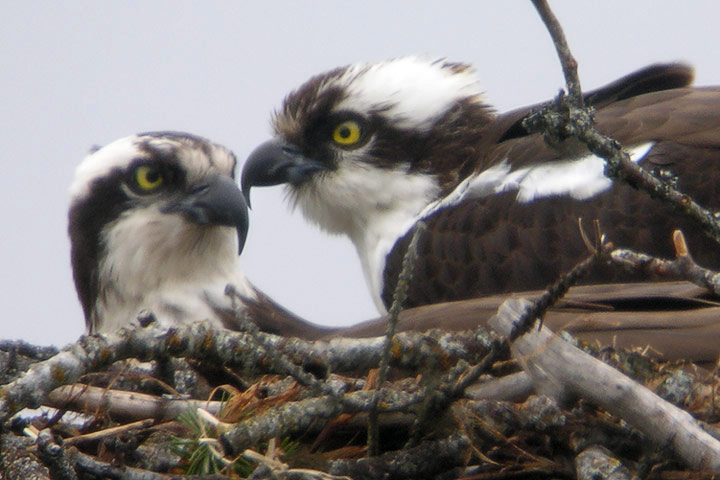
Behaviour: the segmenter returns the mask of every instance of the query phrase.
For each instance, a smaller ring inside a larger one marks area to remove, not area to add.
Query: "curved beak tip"
[[[246,203],[248,209],[252,209],[251,201],[250,199],[250,195],[251,185],[246,185],[245,182],[242,182],[242,188],[241,190]]]
[[[231,217],[229,222],[230,226],[235,226],[238,237],[238,254],[241,254],[245,245],[249,228],[249,218],[247,202],[244,195],[235,187],[234,193],[231,195],[229,201],[230,205],[229,210]]]
[[[241,255],[245,245],[248,231],[247,222],[244,227],[239,225],[236,227],[238,238],[238,255]]]

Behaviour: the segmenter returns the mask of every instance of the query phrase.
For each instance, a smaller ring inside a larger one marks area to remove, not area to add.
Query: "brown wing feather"
[[[682,229],[688,238],[693,253],[700,263],[711,268],[720,268],[720,257],[717,253],[718,247],[699,230],[695,224],[670,208],[627,185],[615,184],[611,189],[589,200],[580,201],[564,196],[537,199],[528,203],[517,203],[514,191],[468,201],[458,206],[443,210],[426,219],[428,230],[419,242],[419,255],[405,306],[415,306],[444,301],[458,300],[495,293],[544,288],[589,254],[578,231],[577,219],[581,217],[589,221],[599,219],[603,230],[616,245],[664,257],[673,257],[671,234],[676,227]],[[715,167],[720,158],[720,150],[663,142],[657,144],[650,156],[649,167],[660,165],[678,177],[678,186],[711,209],[720,209],[720,169]],[[408,232],[395,246],[388,257],[385,269],[383,299],[389,306],[404,255],[412,232]],[[589,277],[588,282],[606,282],[634,280],[639,278],[610,268],[599,268]]]
[[[585,104],[599,110],[619,101],[645,94],[691,86],[694,76],[693,68],[687,65],[675,63],[676,64],[660,64],[652,65],[631,73],[603,87],[587,92],[584,96]],[[522,121],[530,113],[544,104],[539,104],[520,108],[504,114],[498,117],[493,128],[500,136],[491,136],[491,142],[500,142],[529,135],[527,131],[522,125]]]
[[[598,130],[614,138],[627,147],[651,141],[678,143],[683,145],[706,148],[720,148],[720,87],[685,88],[651,93],[609,104],[596,112],[596,125]],[[504,141],[494,142],[504,137],[503,133],[495,130],[507,127],[508,120],[502,114],[495,123],[489,125],[482,151],[487,152],[477,160],[477,167],[483,169],[506,160],[516,169],[536,164],[585,155],[588,151],[573,138],[560,145],[549,146],[538,134],[519,136]]]
[[[513,192],[469,201],[426,218],[430,230],[420,242],[420,253],[406,306],[463,299],[500,292],[546,287],[588,254],[576,227],[578,217],[600,220],[603,230],[615,244],[664,257],[673,256],[670,240],[672,229],[681,228],[689,238],[691,247],[699,263],[712,268],[720,267],[717,246],[698,231],[697,226],[671,209],[626,185],[615,184],[611,189],[589,200],[581,201],[566,197],[541,198],[528,203],[518,203]],[[619,84],[596,95],[600,107],[596,114],[597,128],[629,147],[651,141],[656,143],[641,164],[650,171],[661,169],[665,175],[676,178],[678,187],[707,208],[720,211],[720,87],[675,89],[656,91],[624,99],[617,92],[642,90],[631,85],[626,90]],[[559,146],[549,146],[538,134],[509,137],[502,132],[518,114],[512,113],[494,122],[483,137],[485,155],[479,159],[478,169],[507,160],[512,169],[588,154],[582,145],[572,139]],[[408,233],[393,249],[387,259],[382,296],[386,306],[390,303],[403,257],[412,233]],[[632,278],[607,267],[597,270],[589,280],[594,282],[626,280]],[[492,138],[503,140],[492,145]]]
[[[296,315],[260,291],[256,289],[254,298],[246,297],[242,298],[244,319],[239,319],[236,312],[219,310],[216,312],[223,322],[224,327],[233,330],[243,330],[248,327],[242,322],[246,320],[252,322],[260,331],[290,337],[296,337],[313,340],[330,335],[340,329],[336,327],[328,327],[312,323]]]
[[[694,79],[694,72],[691,66],[679,63],[670,64],[654,64],[631,73],[596,90],[588,92],[584,96],[585,103],[599,109],[616,102],[648,93],[681,88],[690,86]]]
[[[649,354],[665,360],[688,360],[711,369],[720,354],[720,305],[704,300],[705,290],[684,282],[670,282],[632,284],[606,284],[571,288],[565,298],[548,311],[544,319],[545,324],[555,332],[566,330],[585,341],[620,348],[643,348],[650,346]],[[449,330],[471,330],[485,325],[509,296],[520,295],[530,299],[539,297],[542,292],[535,291],[490,296],[476,299],[429,305],[403,311],[400,316],[397,329],[422,331],[434,328]],[[385,334],[387,318],[381,318],[334,332],[331,337],[371,337]]]
[[[650,140],[661,141],[670,141],[687,145],[707,147],[720,147],[720,87],[709,87],[705,88],[685,88],[648,94],[612,104],[598,112],[596,116],[597,126],[599,130],[613,137],[625,145],[631,145]]]

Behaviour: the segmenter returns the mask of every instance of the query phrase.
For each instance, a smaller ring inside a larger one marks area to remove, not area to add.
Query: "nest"
[[[277,336],[258,331],[234,332],[211,328],[203,322],[167,331],[151,325],[104,336],[84,337],[60,352],[19,343],[4,343],[0,352],[5,374],[0,405],[6,427],[0,439],[0,468],[3,478],[158,478],[276,478],[280,479],[379,478],[702,478],[720,459],[720,443],[715,438],[717,378],[708,370],[690,362],[661,359],[653,348],[621,348],[592,340],[584,342],[535,323],[521,335],[514,326],[525,321],[533,303],[511,298],[490,321],[494,334],[484,321],[471,331],[404,331],[389,338],[337,338],[312,341]],[[510,348],[501,336],[509,334],[517,337]]]

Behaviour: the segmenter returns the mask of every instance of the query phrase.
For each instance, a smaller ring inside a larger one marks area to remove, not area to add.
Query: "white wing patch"
[[[538,198],[567,195],[578,200],[585,200],[605,191],[612,185],[612,180],[604,175],[605,159],[592,154],[577,159],[547,163],[511,171],[507,161],[470,176],[463,181],[448,195],[427,206],[419,218],[424,218],[443,208],[455,205],[472,198],[481,198],[491,194],[512,191],[517,191],[517,200],[523,204]],[[626,149],[632,161],[636,163],[642,160],[655,143],[649,142]]]
[[[613,180],[604,175],[605,160],[593,154],[577,159],[577,160],[553,162],[517,170],[509,173],[504,181],[497,187],[496,192],[512,190],[518,190],[517,200],[523,203],[529,202],[537,198],[568,195],[577,200],[584,200],[592,197],[610,188]],[[632,161],[637,163],[646,155],[653,146],[653,142],[649,142],[627,149]]]
[[[444,208],[456,205],[466,200],[474,198],[481,198],[490,194],[498,192],[498,185],[502,185],[509,173],[510,169],[506,162],[504,162],[481,172],[477,172],[469,176],[460,183],[450,194],[427,205],[416,219],[418,221],[431,215]]]

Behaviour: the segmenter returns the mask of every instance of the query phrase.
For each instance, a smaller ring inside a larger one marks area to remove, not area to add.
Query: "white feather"
[[[138,139],[137,135],[133,135],[119,139],[96,151],[86,156],[83,162],[79,164],[75,171],[75,176],[70,188],[70,195],[74,202],[85,197],[89,194],[90,187],[95,180],[105,176],[115,169],[126,167],[134,155],[140,154],[136,144]]]
[[[137,135],[132,135],[117,140],[86,156],[76,169],[74,179],[70,189],[70,196],[75,201],[87,196],[91,186],[94,181],[110,174],[113,170],[127,168],[134,159],[147,158],[149,154],[138,147],[142,144],[150,145],[155,150],[173,152],[187,169],[188,177],[198,177],[203,175],[211,168],[217,169],[228,175],[233,174],[234,160],[224,148],[208,142],[209,150],[213,162],[199,149],[189,148],[180,140],[176,140],[171,137],[157,137]]]
[[[364,112],[374,111],[392,120],[394,126],[401,128],[412,128],[422,131],[430,128],[439,115],[444,114],[450,106],[465,98],[481,99],[482,92],[477,77],[471,69],[455,70],[446,65],[443,60],[431,61],[424,57],[409,56],[371,65],[361,64],[351,66],[333,85],[339,84],[348,92],[347,96],[335,106],[334,111],[346,110]]]
[[[592,197],[610,188],[613,180],[604,175],[605,160],[593,154],[578,159],[553,162],[517,170],[509,173],[506,177],[496,188],[497,192],[512,190],[518,190],[517,200],[522,203],[526,203],[538,198],[554,196],[568,195],[577,200],[584,200]],[[641,160],[653,146],[652,141],[626,149],[632,161],[637,162]]]
[[[119,328],[144,311],[153,313],[160,323],[168,326],[202,319],[221,326],[214,309],[230,310],[232,302],[223,292],[228,284],[233,284],[241,294],[254,298],[254,290],[242,274],[237,255],[237,232],[231,227],[209,227],[192,224],[180,216],[163,214],[155,206],[131,210],[104,229],[103,234],[107,255],[100,264],[99,275],[105,289],[104,295],[99,296],[96,306],[96,315],[101,318],[102,331],[109,331]]]
[[[576,159],[555,161],[511,171],[508,162],[502,162],[488,169],[469,176],[463,181],[448,195],[428,205],[419,218],[424,218],[443,208],[455,205],[473,198],[481,198],[491,194],[513,191],[517,191],[517,200],[523,204],[539,198],[568,195],[577,200],[585,200],[603,192],[611,187],[613,181],[604,175],[605,160],[592,153]],[[654,142],[649,142],[626,149],[632,161],[637,163],[643,159],[653,146]]]
[[[365,277],[377,307],[381,313],[385,311],[381,296],[383,283],[382,276],[386,257],[397,239],[406,233],[414,224],[423,208],[438,195],[439,188],[433,177],[416,173],[409,173],[406,165],[391,170],[376,168],[367,163],[353,158],[362,157],[362,149],[350,154],[334,172],[323,174],[300,192],[296,192],[297,203],[305,217],[327,231],[332,233],[348,235],[358,251]],[[289,193],[294,194],[290,186]]]

